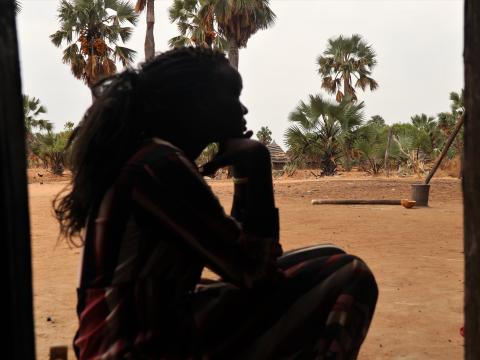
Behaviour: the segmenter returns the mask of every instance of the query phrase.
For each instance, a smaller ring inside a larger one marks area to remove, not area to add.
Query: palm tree
[[[27,139],[27,143],[31,143],[33,141],[34,133],[33,135],[34,130],[51,132],[53,128],[53,125],[50,121],[42,119],[38,119],[38,117],[47,112],[47,109],[41,104],[39,98],[31,97],[27,95],[23,95],[23,102],[24,122]]]
[[[39,143],[37,147],[37,151],[36,155],[42,160],[45,166],[49,168],[52,173],[58,175],[62,175],[66,166],[68,167],[69,154],[68,153],[67,146],[75,125],[73,122],[68,121],[64,126],[64,130],[57,133],[51,132],[44,134],[38,134]]]
[[[379,127],[382,127],[386,125],[385,121],[383,117],[379,115],[373,115],[367,122],[367,124],[371,124],[375,125]]]
[[[420,148],[422,142],[428,141],[429,142],[428,146],[422,146],[426,149],[430,149],[429,153],[438,149],[438,145],[440,132],[434,117],[428,116],[425,113],[420,115],[415,115],[411,117],[411,121],[414,126],[419,132],[417,136]]]
[[[259,30],[267,29],[274,24],[276,16],[269,6],[269,0],[245,0],[241,1],[223,0],[212,0],[214,7],[214,12],[220,33],[227,39],[228,45],[228,57],[232,66],[238,69],[239,59],[239,49],[246,47],[249,39],[254,34]]]
[[[350,171],[352,167],[351,162],[353,145],[356,139],[356,132],[363,123],[363,113],[364,103],[354,104],[350,96],[346,96],[341,100],[340,106],[344,111],[340,115],[338,119],[341,127],[341,132],[339,137],[339,141],[342,147],[344,158],[345,156],[345,170]]]
[[[146,20],[147,26],[144,46],[145,56],[145,60],[149,60],[153,58],[155,53],[154,28],[155,21],[154,4],[154,0],[137,0],[135,7],[135,11],[140,14],[145,8],[147,9],[146,14]]]
[[[212,45],[212,41],[219,35],[225,38],[228,55],[231,65],[238,69],[239,57],[239,49],[246,47],[250,37],[259,30],[266,29],[274,24],[276,16],[269,6],[269,0],[244,0],[240,1],[226,0],[175,0],[170,10],[170,18],[172,22],[177,21],[181,36],[170,40],[170,45],[177,46],[192,43],[197,46]]]
[[[376,64],[376,55],[372,47],[365,42],[360,35],[355,34],[350,37],[339,36],[328,40],[328,46],[323,55],[318,57],[317,62],[319,66],[318,71],[322,79],[322,87],[330,93],[335,94],[337,102],[341,102],[344,96],[349,95],[353,101],[357,100],[355,88],[360,88],[365,91],[368,86],[372,92],[378,87],[378,83],[371,77],[372,70]],[[343,85],[343,93],[341,88]]]
[[[357,130],[357,137],[354,143],[354,148],[360,155],[360,160],[363,164],[367,164],[367,169],[366,171],[374,175],[379,173],[382,167],[386,168],[388,172],[389,159],[401,160],[398,146],[396,144],[391,144],[390,138],[391,132],[391,128],[380,121],[378,121],[380,117],[376,115],[373,117]]]
[[[63,51],[63,62],[70,65],[72,73],[76,78],[81,79],[90,87],[101,78],[116,72],[116,61],[120,61],[124,67],[131,64],[136,52],[131,49],[118,45],[120,40],[124,43],[130,38],[134,28],[122,25],[129,23],[133,25],[137,24],[138,16],[128,1],[120,0],[62,0],[58,10],[58,17],[60,24],[60,29],[50,36],[52,43],[59,48],[64,41],[68,46]]]
[[[335,174],[337,167],[337,162],[340,157],[342,150],[342,145],[339,140],[342,131],[341,120],[346,116],[347,106],[346,102],[338,104],[333,103],[323,100],[320,95],[310,95],[308,104],[302,101],[289,116],[289,121],[295,123],[285,131],[285,144],[289,147],[289,151],[293,156],[293,161],[300,162],[303,160],[310,161],[316,158],[320,158],[320,167],[322,170],[322,175],[330,176]]]
[[[450,94],[450,100],[452,101],[451,108],[452,114],[456,114],[459,115],[463,114],[465,110],[464,99],[464,90],[462,89],[460,93],[452,92]]]
[[[26,150],[29,155],[34,154],[39,157],[39,149],[41,145],[41,140],[42,132],[51,133],[53,129],[53,124],[48,120],[38,118],[46,113],[47,109],[41,104],[39,99],[34,97],[30,97],[27,95],[23,95],[23,104],[24,122],[26,142]]]
[[[456,116],[453,114],[449,112],[442,112],[437,115],[438,119],[438,126],[444,135],[445,139],[449,137],[452,131],[455,126],[456,120]]]
[[[438,119],[438,126],[447,138],[450,135],[459,117],[463,114],[465,110],[464,103],[464,90],[462,89],[460,93],[452,92],[450,93],[451,107],[451,112],[442,112],[437,115]]]
[[[361,155],[361,159],[366,161],[368,165],[367,172],[375,175],[379,173],[382,167],[383,163],[386,144],[381,140],[383,140],[378,129],[373,125],[368,125],[364,131],[365,135],[364,137],[360,138],[355,141],[355,147]]]
[[[168,44],[172,47],[191,46],[200,46],[218,49],[223,52],[227,47],[227,41],[219,32],[216,26],[213,2],[209,1],[187,0],[175,0],[169,10],[169,18],[172,23],[176,22],[180,35],[170,39]]]
[[[272,133],[270,129],[267,127],[262,126],[261,128],[256,134],[257,139],[265,145],[267,145],[271,143],[272,141],[272,136],[271,138]]]
[[[464,90],[462,89],[460,93],[452,92],[450,93],[451,107],[451,112],[442,112],[437,115],[438,119],[438,127],[443,134],[445,138],[449,137],[455,127],[456,124],[460,117],[465,111],[464,100]],[[456,154],[462,154],[463,142],[463,132],[458,136],[457,136],[454,142],[454,146]]]

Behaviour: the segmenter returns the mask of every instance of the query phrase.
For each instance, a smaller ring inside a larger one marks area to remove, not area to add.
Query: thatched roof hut
[[[288,156],[287,155],[278,144],[276,144],[274,140],[271,143],[267,145],[267,147],[270,153],[272,165],[273,170],[278,170],[283,168],[289,160]]]

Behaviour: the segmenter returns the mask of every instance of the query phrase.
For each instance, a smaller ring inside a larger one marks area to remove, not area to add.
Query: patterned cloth
[[[193,164],[177,148],[161,140],[155,140],[140,149],[121,171],[117,180],[90,216],[86,230],[77,308],[79,327],[74,342],[77,358],[85,359],[354,359],[367,333],[377,300],[377,287],[372,274],[362,261],[334,247],[317,246],[291,252],[277,258],[281,250],[276,237],[261,237],[245,233],[238,222],[226,215],[220,204]],[[200,283],[202,270],[206,266],[221,276],[222,282]]]

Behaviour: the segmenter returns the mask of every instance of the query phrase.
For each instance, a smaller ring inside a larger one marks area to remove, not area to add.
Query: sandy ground
[[[376,276],[381,291],[374,320],[359,359],[413,359],[461,359],[463,352],[463,339],[458,333],[463,321],[462,308],[463,295],[462,210],[461,184],[457,179],[440,178],[432,182],[429,208],[405,209],[399,206],[312,206],[309,201],[314,198],[407,198],[410,193],[410,185],[415,179],[348,178],[339,177],[334,179],[302,180],[276,180],[275,185],[277,203],[281,212],[281,238],[285,250],[316,243],[333,243],[364,259]],[[58,227],[52,216],[51,199],[64,186],[66,182],[53,182],[48,179],[38,179],[29,185],[31,214],[34,281],[34,300],[38,359],[48,359],[48,348],[55,345],[70,345],[76,328],[75,291],[80,250],[57,242]],[[229,209],[232,190],[230,182],[221,180],[209,182],[223,204]]]

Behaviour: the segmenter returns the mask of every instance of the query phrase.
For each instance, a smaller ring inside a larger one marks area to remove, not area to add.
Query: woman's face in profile
[[[240,137],[246,130],[246,121],[243,116],[249,111],[240,101],[240,96],[242,89],[242,80],[238,71],[229,65],[224,65],[215,73],[212,94],[204,94],[205,101],[202,107],[206,113],[203,114],[206,124],[206,135],[211,137],[210,141],[220,141],[234,137]]]

